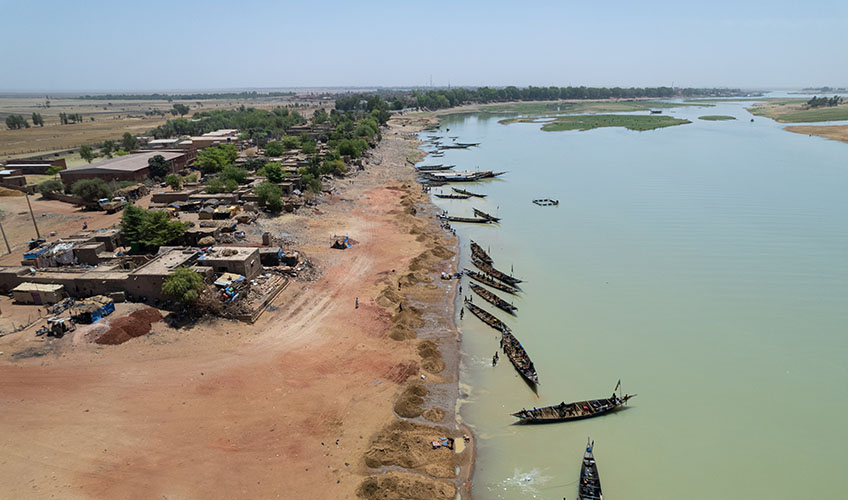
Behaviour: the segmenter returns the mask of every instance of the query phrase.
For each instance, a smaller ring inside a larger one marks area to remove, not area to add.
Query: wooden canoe
[[[522,280],[515,278],[500,271],[493,267],[490,263],[488,264],[472,255],[472,263],[482,271],[492,277],[513,287],[522,282]]]
[[[478,260],[491,266],[493,264],[493,260],[481,246],[472,240],[470,244],[471,249],[472,253],[472,257]]]
[[[481,218],[460,217],[439,215],[439,218],[452,222],[473,223],[480,223],[487,224],[492,222],[487,219]]]
[[[476,216],[484,218],[491,221],[491,222],[498,223],[501,219],[497,217],[492,216],[489,214],[478,209],[474,208],[473,207],[473,211]]]
[[[465,303],[466,308],[482,321],[499,332],[504,333],[508,333],[511,331],[508,326],[496,317],[478,306],[466,300]]]
[[[466,190],[464,189],[452,187],[453,191],[458,193],[480,198],[484,198],[488,195],[475,193]]]
[[[464,272],[470,278],[491,287],[513,295],[517,294],[520,290],[500,282],[485,274],[473,270],[465,269]]]
[[[511,415],[519,419],[518,423],[529,424],[551,423],[585,419],[600,416],[618,409],[637,395],[625,395],[621,397],[614,393],[610,398],[606,398],[568,403],[563,402],[557,405],[529,410],[524,409]]]
[[[581,466],[580,477],[578,487],[578,500],[603,500],[601,485],[596,462],[593,453],[594,442],[587,440],[587,444]]]
[[[478,295],[487,301],[504,311],[514,315],[518,308],[498,296],[494,293],[483,287],[474,283],[469,283],[470,288]]]
[[[441,194],[435,193],[434,195],[439,198],[446,199],[468,199],[471,197],[467,195],[449,194]]]
[[[532,385],[539,384],[538,376],[533,363],[526,351],[521,344],[513,334],[509,332],[503,333],[501,341],[503,350],[510,360],[513,365],[520,375]]]

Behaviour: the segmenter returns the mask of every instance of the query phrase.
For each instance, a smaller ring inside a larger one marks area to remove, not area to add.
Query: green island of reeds
[[[716,121],[735,120],[736,118],[732,116],[724,115],[707,115],[703,116],[700,116],[699,119],[701,120],[712,121]]]
[[[691,123],[690,121],[669,116],[645,115],[616,115],[596,115],[562,116],[558,117],[553,121],[542,126],[542,131],[559,131],[578,130],[583,131],[605,127],[622,127],[636,131],[645,131]]]

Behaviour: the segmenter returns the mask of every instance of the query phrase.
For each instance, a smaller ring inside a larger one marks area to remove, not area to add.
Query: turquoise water
[[[490,196],[484,200],[433,200],[454,215],[471,215],[472,205],[504,218],[499,226],[456,225],[463,243],[462,264],[468,266],[468,240],[472,238],[491,250],[496,266],[525,279],[517,319],[488,307],[511,326],[536,364],[541,383],[535,396],[504,357],[494,369],[490,359],[498,347],[498,334],[468,313],[463,320],[460,417],[475,430],[479,455],[473,481],[473,496],[485,499],[576,498],[576,481],[585,440],[591,435],[607,500],[746,498],[797,499],[848,497],[845,418],[847,409],[848,306],[848,144],[784,132],[781,125],[757,116],[752,124],[742,102],[729,102],[710,108],[677,108],[663,113],[692,120],[692,124],[642,133],[613,128],[581,132],[541,132],[537,124],[499,125],[496,118],[470,114],[446,119],[439,134],[482,143],[479,148],[446,151],[446,157],[426,163],[457,163],[457,170],[480,168],[509,171],[503,178],[462,186]],[[608,396],[620,378],[625,392],[639,394],[625,411],[591,420],[542,426],[515,426],[509,413],[523,408]],[[697,116],[722,113],[740,118],[730,122],[698,121]],[[537,207],[530,200],[545,197],[560,199],[559,207]],[[463,279],[463,293],[471,293]]]

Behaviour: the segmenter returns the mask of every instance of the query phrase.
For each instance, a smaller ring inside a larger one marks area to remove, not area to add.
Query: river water
[[[460,142],[481,142],[480,147],[446,152],[445,157],[424,162],[456,164],[458,170],[478,168],[508,171],[502,178],[461,186],[489,196],[484,200],[432,200],[453,215],[470,215],[473,206],[504,218],[499,225],[456,224],[462,243],[461,264],[469,268],[469,238],[489,249],[497,267],[524,279],[516,319],[486,304],[486,308],[508,323],[535,363],[541,382],[536,396],[503,356],[495,368],[490,361],[498,346],[498,334],[468,313],[462,321],[461,417],[476,433],[478,456],[472,486],[475,499],[576,499],[576,482],[587,436],[593,439],[605,496],[608,500],[769,498],[773,499],[848,498],[845,418],[848,414],[848,339],[848,144],[786,132],[781,124],[748,114],[742,102],[725,102],[713,107],[684,107],[662,111],[694,123],[642,133],[609,127],[585,132],[542,132],[538,123],[498,125],[498,117],[471,114],[448,117],[432,135],[458,136]],[[590,420],[541,426],[515,426],[510,413],[519,409],[608,396],[620,378],[624,392],[639,394],[624,411]],[[709,114],[736,115],[736,121],[701,121],[696,117]],[[530,203],[533,198],[558,198],[559,207],[540,207]],[[471,295],[464,277],[463,295]]]

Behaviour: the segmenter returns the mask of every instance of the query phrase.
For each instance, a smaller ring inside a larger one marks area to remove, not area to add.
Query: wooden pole
[[[9,254],[10,253],[11,253],[10,245],[9,245],[5,232],[3,228],[2,223],[0,223],[0,232],[2,232],[2,235],[6,246]]]
[[[40,233],[36,222],[29,198],[29,194],[27,192],[26,194],[26,198],[34,226],[36,231],[37,237],[37,239],[41,239]]]

